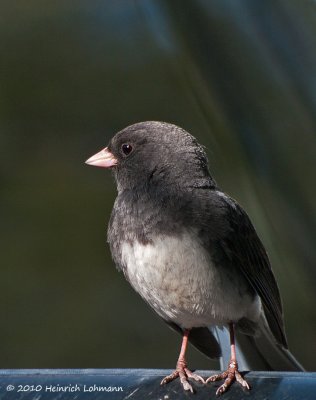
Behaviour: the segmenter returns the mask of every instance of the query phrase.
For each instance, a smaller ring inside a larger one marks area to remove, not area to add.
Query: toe
[[[185,391],[189,391],[194,394],[194,390],[192,386],[188,381],[189,378],[193,379],[204,384],[205,383],[204,379],[200,376],[191,372],[190,370],[186,368],[181,368],[183,369],[178,369],[176,370],[171,374],[162,379],[161,383],[159,384],[164,385],[174,380],[179,377],[182,386]]]
[[[206,379],[206,383],[213,382],[225,379],[227,377],[226,370],[225,372],[211,376],[210,377]]]
[[[191,391],[189,392],[194,393],[193,387],[191,385],[187,380],[183,380],[185,381],[181,381],[181,383],[183,387],[184,390],[187,391]]]
[[[193,389],[191,385],[188,381],[188,378],[185,370],[181,371],[179,371],[179,375],[180,381],[185,391],[189,391],[193,393]]]
[[[169,375],[162,379],[162,380],[160,384],[160,385],[164,385],[172,381],[178,377],[179,375],[178,371],[174,371],[173,373]]]
[[[217,389],[216,394],[218,396],[222,394],[232,385],[234,381],[236,381],[244,388],[250,391],[250,387],[246,380],[241,375],[238,370],[230,368],[226,371],[220,374],[209,377],[206,381],[206,383],[211,382],[219,381],[220,380],[225,379],[224,383]]]
[[[227,385],[225,383],[219,387],[216,392],[216,396],[219,396],[223,394],[227,389]]]
[[[206,384],[210,382],[216,382],[214,381],[219,380],[218,375],[213,375],[206,379]]]
[[[188,369],[186,367],[185,372],[187,377],[201,383],[205,384],[205,380],[200,376],[192,372]]]
[[[236,371],[235,374],[236,381],[243,387],[247,389],[248,390],[250,390],[250,387],[247,381],[244,379],[243,378],[239,372],[240,371]]]

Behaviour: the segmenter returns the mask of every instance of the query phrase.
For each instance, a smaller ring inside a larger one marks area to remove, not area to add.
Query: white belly
[[[192,241],[192,236],[188,232],[179,237],[166,236],[161,238],[157,237],[154,241],[155,244],[142,244],[137,242],[132,245],[126,241],[122,246],[122,261],[126,268],[125,273],[132,286],[149,304],[164,319],[171,321],[184,328],[226,324],[230,321],[236,321],[250,313],[253,320],[254,312],[259,315],[260,307],[258,298],[255,302],[245,293],[244,297],[240,295],[241,290],[237,286],[232,279],[224,279],[223,272],[219,267],[215,268],[207,251],[196,241]]]

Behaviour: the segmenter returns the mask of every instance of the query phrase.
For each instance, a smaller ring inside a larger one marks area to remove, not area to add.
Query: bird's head
[[[207,158],[203,147],[199,145],[195,138],[183,129],[175,125],[163,122],[147,121],[129,126],[116,134],[111,140],[108,146],[87,160],[86,164],[107,168],[113,168],[119,192],[126,189],[143,188],[149,185],[178,185],[182,187],[189,185],[215,185],[208,171]]]

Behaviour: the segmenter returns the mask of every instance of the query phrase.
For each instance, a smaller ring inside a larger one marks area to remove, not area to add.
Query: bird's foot
[[[204,379],[200,376],[194,373],[187,368],[187,364],[185,360],[179,360],[177,364],[176,368],[174,372],[167,376],[161,381],[161,385],[167,384],[168,383],[179,377],[179,378],[184,390],[189,391],[193,393],[194,391],[191,385],[188,381],[188,379],[192,379],[198,382],[205,383]]]
[[[232,384],[235,380],[244,388],[250,391],[250,387],[246,380],[244,379],[243,378],[238,370],[238,366],[236,361],[231,361],[227,369],[227,370],[220,374],[214,375],[210,377],[206,380],[206,383],[211,382],[219,381],[224,379],[224,383],[217,389],[216,394],[218,396],[224,393]]]

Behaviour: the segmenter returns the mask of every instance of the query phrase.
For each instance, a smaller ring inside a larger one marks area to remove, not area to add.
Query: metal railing
[[[118,399],[156,399],[167,400],[191,398],[195,400],[206,399],[216,399],[215,392],[220,383],[211,383],[207,385],[192,382],[196,394],[184,392],[178,380],[161,387],[160,380],[171,371],[167,370],[153,369],[46,369],[31,370],[0,370],[0,399],[11,400],[22,400],[75,399],[80,400],[103,399],[107,400]],[[246,372],[247,380],[251,386],[251,392],[244,392],[239,385],[235,384],[222,396],[224,400],[238,400],[246,398],[250,400],[262,399],[277,400],[316,400],[316,373],[290,372]],[[210,376],[215,371],[198,371],[204,377]]]

